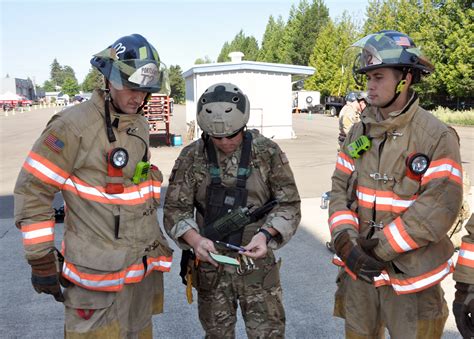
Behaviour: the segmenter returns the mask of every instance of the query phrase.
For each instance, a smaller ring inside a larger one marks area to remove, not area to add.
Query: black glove
[[[367,255],[371,256],[371,257],[380,262],[384,261],[376,255],[374,249],[378,244],[379,243],[379,239],[377,238],[367,239],[364,237],[360,237],[357,239],[357,243]]]
[[[455,298],[453,302],[453,311],[455,318],[457,327],[463,338],[468,338],[470,339],[474,337],[474,285],[460,282],[457,282],[455,286],[456,287]]]
[[[28,260],[28,262],[31,266],[32,270],[31,280],[34,288],[37,293],[44,293],[53,295],[56,301],[61,302],[65,300],[60,287],[60,279],[66,286],[69,282],[65,279],[61,278],[60,273],[57,269],[57,259],[53,252],[52,252],[41,258],[32,260]]]
[[[365,253],[360,245],[353,241],[347,231],[343,231],[334,241],[334,247],[337,254],[345,264],[347,268],[355,274],[362,280],[369,283],[372,283],[374,278],[380,275],[385,266],[385,265]]]

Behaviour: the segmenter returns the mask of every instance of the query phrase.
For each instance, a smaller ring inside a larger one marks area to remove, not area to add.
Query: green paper
[[[236,259],[228,256],[217,254],[210,252],[209,253],[210,255],[212,259],[213,259],[217,262],[222,264],[226,264],[234,266],[240,266],[239,261]]]

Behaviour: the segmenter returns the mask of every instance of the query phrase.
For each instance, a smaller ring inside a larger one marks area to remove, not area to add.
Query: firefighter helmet
[[[161,63],[157,50],[142,36],[138,34],[134,34],[121,37],[110,46],[104,50],[94,55],[90,63],[100,71],[104,76],[108,80],[118,89],[128,88],[148,92],[158,92],[162,87],[165,76],[165,65]]]
[[[234,134],[245,126],[249,120],[250,106],[248,98],[236,85],[229,83],[219,83],[211,86],[203,93],[199,99],[197,106],[197,122],[199,126],[203,131],[211,136],[218,137],[225,137]]]
[[[357,93],[356,98],[356,99],[358,102],[363,101],[367,102],[368,98],[368,93],[365,91],[364,91]]]
[[[434,67],[416,46],[411,38],[407,35],[403,33],[391,30],[385,30],[372,34],[368,35],[354,43],[352,47],[362,48],[362,52],[357,55],[354,65],[354,72],[360,74],[364,74],[368,71],[379,68],[386,67],[394,68],[411,72],[414,76],[414,82],[419,81],[421,75],[428,75],[434,71]]]

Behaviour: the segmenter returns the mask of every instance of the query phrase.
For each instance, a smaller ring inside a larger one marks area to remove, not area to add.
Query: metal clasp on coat
[[[371,239],[375,233],[376,230],[381,230],[384,228],[384,224],[382,222],[376,223],[375,221],[371,220],[370,221],[366,221],[368,224],[370,228],[368,233],[366,237],[366,239]]]
[[[383,175],[379,173],[373,173],[368,175],[373,179],[377,181],[379,180],[383,180],[385,184],[388,181],[394,180],[393,177],[389,177],[388,175],[384,173]]]
[[[374,228],[381,230],[384,228],[384,224],[381,222],[376,223],[375,221],[371,220],[366,222],[369,224],[369,227]]]
[[[238,275],[246,275],[250,273],[256,269],[256,266],[252,258],[250,258],[244,255],[240,255],[240,261],[239,259],[240,265],[236,271]]]

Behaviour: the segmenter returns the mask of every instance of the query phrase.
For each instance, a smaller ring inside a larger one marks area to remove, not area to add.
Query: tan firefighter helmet
[[[249,101],[247,97],[236,85],[229,83],[219,83],[211,86],[203,93],[199,99],[197,106],[197,122],[200,128],[206,133],[214,137],[223,137],[230,136],[246,126],[249,119],[250,109]]]

